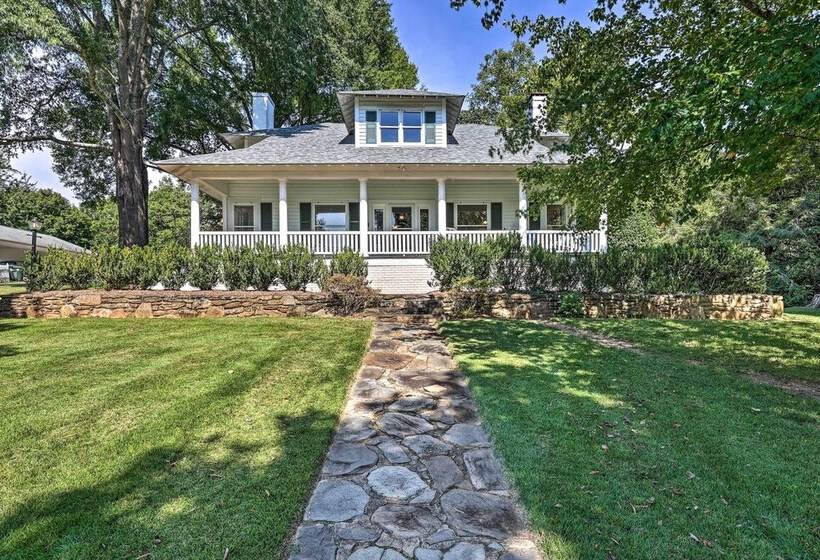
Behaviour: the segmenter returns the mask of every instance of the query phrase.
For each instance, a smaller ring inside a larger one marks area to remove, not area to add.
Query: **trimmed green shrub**
[[[253,256],[254,266],[254,275],[252,285],[258,290],[267,290],[276,283],[279,275],[279,252],[274,248],[263,244],[259,244],[255,247]]]
[[[541,293],[549,291],[566,291],[576,289],[579,281],[575,255],[566,253],[554,253],[537,246],[529,247],[526,256],[525,280],[526,288],[531,292]]]
[[[287,245],[279,254],[279,281],[289,290],[304,290],[308,284],[314,282],[321,285],[326,273],[326,268],[323,262],[315,257],[308,249],[300,245]]]
[[[585,313],[583,298],[578,292],[564,292],[561,296],[557,313],[559,316],[568,317],[583,317]]]
[[[486,243],[476,244],[464,239],[437,238],[432,244],[427,263],[433,269],[435,280],[441,290],[449,290],[458,279],[469,277],[486,279],[490,277],[493,261],[492,251]]]
[[[329,293],[331,306],[336,314],[343,315],[349,315],[363,310],[369,306],[374,305],[378,300],[378,294],[367,285],[367,280],[361,276],[338,274],[328,275],[324,282],[324,289]]]
[[[513,292],[522,290],[524,286],[524,279],[526,267],[526,249],[522,246],[520,234],[516,233],[511,233],[491,239],[486,242],[491,256],[491,275],[492,283],[506,292]]]
[[[227,287],[231,290],[246,290],[253,285],[256,279],[254,261],[254,250],[248,247],[226,248],[223,253],[224,280]]]
[[[179,290],[184,284],[186,280],[191,257],[191,249],[175,244],[169,244],[156,251],[151,257],[156,264],[157,270],[157,281],[161,283],[165,289],[174,290]]]
[[[223,280],[223,249],[211,246],[199,246],[192,250],[188,271],[187,280],[192,286],[197,287],[203,290],[211,290]]]
[[[52,249],[47,252],[38,254],[33,261],[31,254],[27,252],[24,263],[24,278],[30,291],[43,291],[67,289],[87,289],[93,285],[95,263],[91,254],[69,252],[64,250]]]
[[[100,247],[95,253],[94,286],[105,290],[126,289],[132,288],[137,284],[135,280],[138,264],[134,254],[136,248]]]
[[[330,261],[329,268],[329,276],[339,275],[354,276],[363,278],[367,278],[368,267],[366,258],[357,252],[350,249],[346,249],[341,252],[334,255]]]

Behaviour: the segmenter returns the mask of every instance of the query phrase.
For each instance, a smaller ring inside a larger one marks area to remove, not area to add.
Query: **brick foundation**
[[[46,318],[75,317],[146,318],[286,316],[324,316],[332,314],[327,297],[324,293],[275,291],[263,292],[236,291],[61,291],[11,295],[0,297],[0,317],[41,317]],[[783,315],[783,297],[758,294],[712,295],[647,295],[591,294],[584,297],[587,317],[691,319],[769,319]],[[560,294],[554,293],[536,296],[526,294],[490,295],[485,301],[483,314],[497,317],[541,319],[555,316],[560,302]],[[417,315],[449,316],[452,311],[452,297],[445,292],[410,296],[382,295],[379,308],[369,310],[364,314],[398,313]]]

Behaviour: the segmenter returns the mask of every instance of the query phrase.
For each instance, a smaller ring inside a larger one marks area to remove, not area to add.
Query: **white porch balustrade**
[[[488,239],[513,233],[507,230],[475,231],[447,231],[443,233],[435,231],[413,231],[367,232],[367,254],[373,256],[400,255],[428,255],[434,241],[441,236],[453,239],[464,239],[473,243],[479,243]],[[606,250],[606,233],[599,230],[589,231],[547,230],[535,231],[526,231],[525,242],[531,246],[540,246],[551,252],[601,252]],[[303,245],[316,255],[333,255],[346,249],[361,252],[361,233],[356,231],[334,232],[286,232],[287,244]],[[258,232],[215,231],[217,232],[198,232],[198,245],[224,247],[255,246],[259,243],[275,247],[282,247],[280,232]]]

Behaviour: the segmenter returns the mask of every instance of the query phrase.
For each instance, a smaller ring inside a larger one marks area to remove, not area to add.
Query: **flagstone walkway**
[[[292,545],[290,560],[540,560],[526,526],[523,511],[512,496],[503,471],[480,424],[473,399],[445,344],[433,327],[380,322],[375,325],[374,334],[312,496]]]

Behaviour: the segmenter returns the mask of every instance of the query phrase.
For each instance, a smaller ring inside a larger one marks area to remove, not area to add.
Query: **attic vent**
[[[252,115],[251,130],[265,130],[274,128],[274,112],[275,108],[270,96],[266,93],[253,92],[252,95]]]

